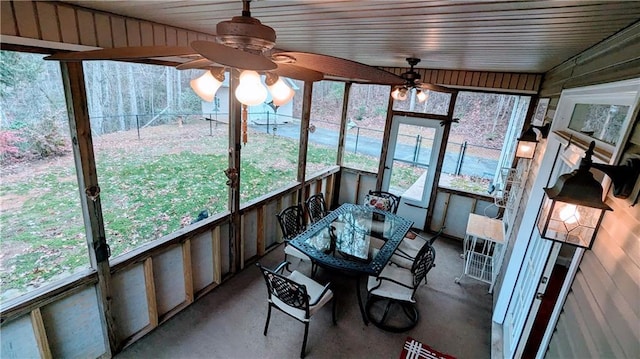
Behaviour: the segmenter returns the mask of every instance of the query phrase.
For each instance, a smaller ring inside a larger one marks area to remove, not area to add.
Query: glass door
[[[393,119],[390,137],[389,150],[385,167],[382,188],[402,197],[397,214],[413,221],[416,228],[423,228],[426,220],[430,196],[435,174],[434,171],[442,141],[443,133],[443,127],[438,120],[414,117],[395,115]]]

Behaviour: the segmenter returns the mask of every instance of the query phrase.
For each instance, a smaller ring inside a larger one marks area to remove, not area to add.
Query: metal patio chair
[[[404,332],[414,327],[419,319],[419,312],[415,305],[415,293],[421,282],[425,280],[427,274],[435,264],[435,249],[427,241],[417,255],[410,270],[390,263],[385,266],[380,275],[376,277],[370,276],[368,280],[368,297],[366,307],[367,316],[372,323],[382,329],[393,332]]]
[[[304,337],[300,357],[304,358],[308,335],[309,325],[311,317],[321,308],[330,301],[333,301],[332,306],[332,316],[333,324],[336,325],[336,302],[330,287],[330,282],[323,286],[312,279],[297,271],[293,271],[287,276],[283,275],[283,271],[289,264],[287,261],[283,262],[274,270],[264,267],[260,263],[256,263],[263,275],[268,289],[268,311],[263,334],[267,335],[268,328],[271,315],[271,309],[274,307],[297,320],[305,324]]]

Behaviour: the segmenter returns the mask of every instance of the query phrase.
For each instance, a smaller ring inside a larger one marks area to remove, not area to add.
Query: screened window
[[[467,192],[489,195],[492,191],[491,187],[500,175],[500,170],[503,164],[510,168],[512,157],[509,153],[511,149],[504,146],[512,144],[515,138],[519,135],[529,102],[529,97],[525,97],[513,95],[465,92],[460,92],[457,97],[453,118],[459,118],[458,124],[453,122],[446,147],[446,153],[439,182],[440,186]]]
[[[241,175],[240,179],[241,203],[245,203],[296,182],[297,176],[299,149],[301,109],[302,108],[303,82],[294,80],[288,80],[288,85],[296,91],[293,100],[283,106],[275,108],[266,103],[249,107],[249,120],[247,126],[247,143],[242,145],[241,160]]]
[[[42,55],[1,51],[0,94],[1,121],[0,126],[0,160],[2,167],[0,180],[0,301],[5,301],[89,267],[89,258],[74,160],[71,147],[66,108],[59,64],[42,60]]]
[[[101,200],[106,238],[114,257],[227,209],[228,189],[223,171],[228,167],[228,114],[219,112],[212,115],[189,87],[189,80],[199,74],[190,71],[180,72],[171,67],[113,62],[86,62],[84,68],[98,179],[101,189]],[[218,97],[226,96],[227,91],[219,91]]]
[[[353,84],[350,90],[345,141],[345,149],[343,165],[347,167],[377,173],[381,152],[390,91],[389,86],[377,85]]]
[[[338,143],[340,130],[345,84],[341,82],[329,81],[321,81],[313,83],[313,92],[311,109],[310,124],[311,130],[309,131],[306,170],[306,177],[310,178],[316,173],[336,164]]]

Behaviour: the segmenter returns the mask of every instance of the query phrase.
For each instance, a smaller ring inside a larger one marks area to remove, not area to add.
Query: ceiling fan
[[[442,92],[448,92],[449,90],[445,87],[422,82],[420,74],[413,69],[421,60],[420,58],[410,57],[406,59],[410,67],[409,70],[401,74],[400,77],[404,80],[404,84],[395,86],[391,94],[394,99],[401,101],[407,99],[408,94],[411,90],[415,90],[418,101],[423,103],[427,98],[427,91],[430,90]]]
[[[164,57],[187,57],[186,61],[177,66],[178,69],[215,69],[221,66],[274,74],[295,79],[314,82],[324,79],[339,79],[359,82],[395,85],[402,83],[403,79],[396,75],[372,66],[341,58],[313,53],[282,51],[275,49],[276,34],[274,29],[263,24],[250,14],[250,0],[243,0],[242,14],[229,20],[218,23],[216,27],[216,42],[206,41],[193,41],[187,46],[151,46],[111,48],[74,52],[59,53],[46,57],[47,60],[70,61],[101,60],[131,60]]]

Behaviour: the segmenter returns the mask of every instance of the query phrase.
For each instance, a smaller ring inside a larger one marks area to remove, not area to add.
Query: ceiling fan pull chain
[[[247,105],[242,104],[242,121],[241,125],[242,135],[242,141],[245,146],[247,142],[248,141],[247,130],[247,123],[248,119],[247,118],[248,116]]]

